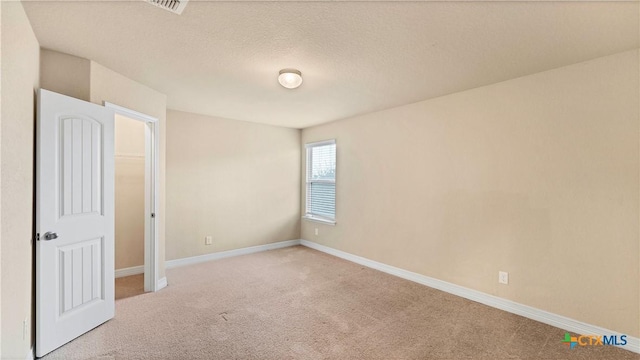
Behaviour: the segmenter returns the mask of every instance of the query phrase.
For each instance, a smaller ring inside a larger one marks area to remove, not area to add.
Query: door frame
[[[145,122],[145,128],[145,224],[144,257],[144,292],[155,292],[164,287],[159,283],[158,256],[158,250],[159,246],[158,242],[159,226],[158,215],[159,193],[159,163],[158,159],[159,151],[159,123],[157,118],[111,103],[105,101],[103,106],[114,110],[114,113],[138,121]]]

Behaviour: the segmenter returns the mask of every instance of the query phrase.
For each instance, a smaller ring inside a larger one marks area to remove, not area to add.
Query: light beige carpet
[[[564,331],[373,270],[306,248],[298,246],[168,270],[169,287],[157,293],[149,293],[116,301],[116,318],[50,354],[45,359],[363,359],[639,359],[638,354],[607,346],[570,349],[562,343]]]

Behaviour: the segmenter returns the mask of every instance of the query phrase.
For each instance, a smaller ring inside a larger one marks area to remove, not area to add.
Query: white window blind
[[[335,140],[331,140],[306,145],[307,153],[307,190],[306,217],[320,220],[335,221],[336,165],[336,145]]]

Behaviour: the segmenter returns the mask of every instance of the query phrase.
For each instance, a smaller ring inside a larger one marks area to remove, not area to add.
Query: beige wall
[[[144,201],[145,195],[145,123],[116,115],[115,122],[115,263],[115,269],[120,269],[144,265],[144,229],[145,221],[144,217],[145,207]]]
[[[120,155],[141,156],[145,156],[145,130],[146,126],[144,122],[136,120],[117,114],[115,116],[115,134],[114,138],[116,156]]]
[[[337,223],[335,227],[302,221],[302,238],[391,265],[637,337],[639,330],[639,137],[638,51],[631,51],[443,97],[307,129],[302,131],[302,143],[334,138],[337,142]],[[510,272],[509,286],[497,284],[498,270]]]
[[[169,110],[168,114],[167,165],[167,260],[175,259],[299,238],[300,136],[300,130],[289,129],[210,117]],[[213,245],[206,246],[204,240],[207,235],[213,236]]]
[[[2,211],[0,219],[2,244],[1,263],[2,309],[2,335],[1,339],[2,359],[24,359],[31,347],[33,338],[31,328],[33,316],[32,278],[33,254],[32,240],[33,214],[34,118],[35,91],[39,86],[39,46],[20,2],[1,2],[2,12],[2,25],[1,38],[2,56],[1,85],[2,89],[1,128],[1,204]],[[26,318],[29,329],[23,340],[23,322]]]
[[[91,62],[89,60],[58,52],[46,49],[41,49],[40,56],[40,86],[45,89],[86,101],[90,101],[90,66]]]
[[[101,104],[105,101],[157,118],[160,130],[159,159],[159,189],[160,195],[157,218],[159,222],[159,243],[158,256],[160,260],[158,266],[161,279],[165,274],[165,268],[164,264],[165,254],[165,226],[166,222],[165,199],[165,170],[166,148],[166,96],[152,89],[125,77],[103,66],[92,61],[90,78],[91,88],[90,94],[91,102]]]

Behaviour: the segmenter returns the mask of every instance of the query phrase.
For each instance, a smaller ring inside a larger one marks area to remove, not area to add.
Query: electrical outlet
[[[499,272],[499,277],[498,279],[499,283],[504,284],[508,284],[509,282],[509,277],[508,272],[500,271]]]
[[[315,234],[316,236],[319,235],[319,231],[318,228],[315,228]]]
[[[212,245],[212,236],[206,236],[205,239],[205,245]]]

